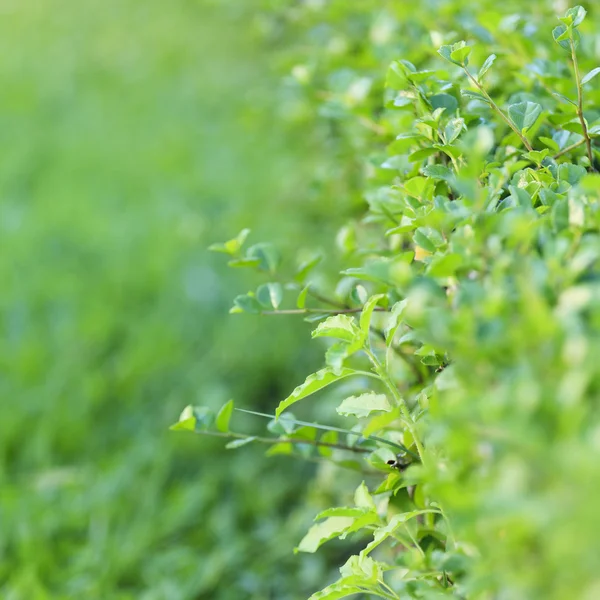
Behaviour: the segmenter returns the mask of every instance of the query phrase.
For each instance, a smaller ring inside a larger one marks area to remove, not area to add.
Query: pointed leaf
[[[276,309],[280,306],[283,295],[283,286],[279,283],[269,283],[259,286],[256,292],[256,298],[263,307]]]
[[[480,69],[477,77],[480,82],[487,72],[491,67],[497,57],[495,54],[491,54],[484,62],[481,68]]]
[[[259,259],[259,269],[273,273],[275,272],[280,262],[280,256],[276,248],[271,243],[259,243],[249,248],[246,254],[247,259]]]
[[[305,308],[307,296],[310,288],[310,284],[304,287],[299,294],[297,298],[296,305],[298,309],[303,309]]]
[[[377,305],[385,296],[384,294],[378,294],[373,296],[364,304],[362,312],[360,318],[360,328],[365,338],[369,335],[370,325],[373,313]]]
[[[343,368],[335,370],[328,367],[308,376],[304,383],[296,387],[292,393],[284,400],[280,403],[276,410],[277,418],[287,408],[296,402],[314,393],[335,382],[345,378],[360,373],[353,369],[347,368]]]
[[[178,422],[171,426],[170,429],[174,431],[194,431],[196,424],[196,419],[192,405],[187,405],[183,410],[180,415]]]
[[[600,67],[596,67],[582,78],[581,83],[583,85],[587,83],[597,75],[600,73]]]
[[[320,323],[316,329],[312,333],[312,338],[321,337],[331,337],[350,342],[357,341],[361,336],[361,332],[356,323],[353,317],[343,314],[338,314],[327,318],[324,322]]]
[[[356,490],[354,496],[354,501],[356,506],[362,508],[375,510],[376,508],[375,504],[371,495],[364,481],[360,485]]]
[[[510,118],[520,131],[530,128],[535,122],[542,112],[542,108],[540,104],[528,101],[510,105],[508,111]]]
[[[321,522],[316,524],[311,527],[305,536],[298,545],[297,550],[302,552],[313,553],[323,544],[332,539],[339,536],[349,527],[354,523],[355,517],[339,517],[330,517]]]
[[[234,449],[239,448],[248,444],[254,441],[256,438],[252,436],[251,436],[240,439],[238,439],[228,443],[225,447],[227,449]]]
[[[370,392],[356,396],[351,396],[347,398],[337,407],[336,411],[340,414],[346,416],[367,417],[373,412],[378,411],[389,412],[392,408],[387,398],[384,394],[377,394]]]
[[[220,409],[216,417],[215,425],[218,430],[222,432],[229,432],[229,424],[234,407],[234,403],[232,399]]]

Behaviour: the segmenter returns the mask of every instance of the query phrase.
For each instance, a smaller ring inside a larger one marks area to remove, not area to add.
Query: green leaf
[[[422,229],[418,229],[420,230],[415,231],[413,238],[414,242],[419,246],[428,252],[433,253],[436,251],[436,247]]]
[[[302,289],[297,298],[296,305],[298,309],[303,309],[305,308],[307,296],[310,289],[310,284],[308,284]]]
[[[318,254],[311,259],[303,262],[298,267],[294,276],[295,280],[301,283],[305,280],[307,276],[323,259],[322,255]]]
[[[448,254],[444,256],[436,256],[429,265],[427,272],[431,277],[449,277],[454,276],[457,270],[462,266],[464,259],[463,255],[455,253],[451,254]]]
[[[246,445],[252,442],[257,438],[253,436],[249,436],[244,438],[235,440],[228,443],[225,447],[227,449],[236,449]]]
[[[246,259],[259,259],[259,269],[273,273],[277,270],[280,262],[280,256],[276,248],[271,243],[260,243],[252,246],[246,251]]]
[[[351,396],[347,398],[337,407],[336,411],[343,416],[355,416],[359,418],[367,417],[373,412],[380,411],[385,412],[389,412],[392,408],[387,397],[383,394],[377,394],[372,392],[368,392],[357,396]]]
[[[196,426],[196,419],[192,405],[187,405],[183,410],[180,415],[178,422],[174,424],[170,427],[170,430],[177,431],[194,431]]]
[[[565,25],[575,27],[579,26],[585,18],[587,12],[582,6],[578,5],[567,10],[564,17],[560,19]]]
[[[256,298],[253,295],[247,294],[237,296],[234,300],[234,307],[229,311],[232,313],[238,313],[243,312],[253,314],[258,314],[262,311],[262,307]]]
[[[229,430],[229,423],[233,412],[234,406],[233,400],[230,400],[220,409],[216,417],[215,424],[217,430],[227,433]]]
[[[435,185],[433,182],[426,178],[421,176],[416,176],[404,182],[403,189],[408,195],[422,202],[432,196]]]
[[[468,57],[471,51],[470,47],[466,45],[466,42],[460,41],[452,46],[450,54],[451,60],[455,62],[460,65],[468,65]]]
[[[263,307],[276,309],[280,306],[283,295],[283,288],[280,283],[266,283],[258,287],[256,294],[256,298]]]
[[[328,317],[325,321],[321,322],[318,326],[312,333],[312,338],[321,337],[331,337],[350,342],[355,342],[362,338],[361,331],[356,324],[356,320],[352,317],[344,314],[340,314]]]
[[[459,66],[468,65],[468,55],[470,54],[471,48],[467,46],[465,41],[461,41],[455,44],[442,46],[438,49],[438,53],[447,60]]]
[[[456,118],[449,121],[446,126],[444,130],[446,141],[447,144],[451,144],[454,140],[456,140],[462,131],[465,127],[464,119],[460,118]]]
[[[532,126],[540,115],[542,111],[541,105],[537,103],[527,101],[522,103],[513,104],[508,107],[508,112],[511,119],[520,131],[524,131]]]
[[[310,596],[309,600],[340,600],[356,594],[364,594],[364,587],[358,587],[354,581],[346,583],[342,580],[328,586],[322,590]]]
[[[276,410],[276,416],[279,417],[284,410],[296,402],[312,394],[337,381],[353,375],[360,374],[356,370],[348,368],[335,369],[329,368],[324,368],[317,372],[308,376],[304,383],[296,387],[292,393],[284,400],[279,404]]]
[[[441,108],[445,108],[446,114],[452,114],[457,110],[459,105],[457,99],[452,95],[444,93],[440,93],[428,97],[429,102],[434,110]]]
[[[320,520],[329,517],[337,516],[350,517],[360,517],[371,511],[374,507],[374,503],[372,508],[371,506],[368,507],[357,506],[353,507],[336,507],[327,509],[318,514],[315,518],[315,520]]]
[[[543,160],[547,157],[549,153],[549,149],[545,149],[541,151],[531,151],[523,154],[524,158],[530,160],[539,166],[542,164]]]
[[[423,168],[423,173],[427,176],[437,180],[441,180],[450,181],[454,179],[454,175],[451,169],[445,166],[441,165],[428,165]]]
[[[583,85],[587,83],[597,75],[600,73],[600,67],[596,67],[582,78],[581,83]]]
[[[495,54],[491,54],[484,62],[478,73],[478,74],[477,78],[480,82],[482,79],[491,67],[497,57]]]
[[[358,486],[359,487],[355,490],[354,499],[355,506],[366,509],[376,510],[376,507],[372,497],[364,481]]]
[[[355,517],[347,517],[337,516],[328,518],[323,521],[312,526],[297,547],[297,551],[313,553],[323,544],[330,540],[343,534],[345,530],[355,522]]]
[[[556,141],[550,138],[542,136],[541,137],[540,135],[539,140],[543,143],[551,150],[556,153],[560,152],[560,147]]]
[[[299,422],[296,419],[293,413],[289,412],[284,414],[279,418],[274,418],[268,423],[267,428],[270,432],[279,435],[290,435],[294,433]]]
[[[386,338],[386,342],[389,347],[392,344],[395,333],[402,322],[402,317],[408,303],[408,299],[405,299],[394,304],[390,313],[387,326],[384,331]]]
[[[224,253],[231,255],[236,255],[240,250],[245,241],[250,233],[250,229],[243,229],[236,237],[230,240],[223,243],[216,243],[209,246],[209,250],[212,251]]]
[[[378,294],[373,296],[364,304],[363,309],[361,313],[359,324],[363,334],[364,338],[367,339],[370,329],[370,325],[373,313],[378,303],[384,298],[385,298],[385,294]]]
[[[476,100],[484,102],[488,104],[490,103],[488,99],[482,94],[481,93],[469,90],[461,90],[461,94],[466,97]]]
[[[571,50],[570,38],[572,33],[575,47],[577,47],[579,43],[581,37],[578,31],[564,25],[560,25],[553,29],[552,35],[555,41],[564,49],[570,52]]]

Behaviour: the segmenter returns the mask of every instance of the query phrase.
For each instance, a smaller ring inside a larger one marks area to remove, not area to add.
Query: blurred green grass
[[[310,518],[297,507],[297,495],[311,467],[279,458],[264,460],[260,450],[224,451],[223,443],[167,432],[183,406],[195,402],[217,406],[232,395],[251,407],[272,406],[311,366],[312,356],[294,346],[307,332],[302,323],[276,323],[226,315],[232,295],[243,290],[244,278],[225,272],[221,259],[207,255],[206,246],[248,225],[278,241],[313,235],[296,212],[303,198],[305,176],[315,159],[309,146],[294,145],[272,117],[275,81],[267,60],[247,24],[201,2],[112,0],[101,3],[52,0],[30,3],[7,1],[0,10],[0,228],[2,237],[0,313],[4,330],[0,342],[0,596],[7,600],[61,598],[170,600],[198,598],[298,598],[317,588],[327,566],[312,559],[294,560],[290,552]]]

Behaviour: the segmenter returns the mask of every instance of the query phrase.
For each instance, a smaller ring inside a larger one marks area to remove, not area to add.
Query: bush
[[[348,40],[324,26],[308,29],[326,50],[293,65],[291,87],[299,106],[308,110],[317,103],[340,165],[362,165],[346,191],[355,198],[361,192],[369,211],[341,229],[337,239],[344,263],[341,279],[332,281],[316,259],[301,266],[293,276],[279,273],[269,245],[245,246],[245,234],[214,249],[230,254],[232,263],[263,271],[266,281],[255,290],[235,299],[232,312],[302,316],[316,324],[312,336],[327,342],[325,365],[280,402],[269,425],[271,435],[255,438],[229,429],[234,404],[227,403],[216,416],[204,407],[187,407],[175,428],[230,437],[234,446],[255,442],[271,444],[271,451],[327,462],[318,481],[326,482],[332,464],[356,471],[354,495],[346,493],[343,507],[325,507],[296,550],[311,553],[333,538],[356,540],[339,579],[310,598],[328,600],[359,594],[390,598],[596,598],[600,593],[598,520],[593,499],[598,492],[600,423],[596,398],[600,381],[597,353],[600,349],[600,242],[598,152],[594,141],[600,133],[596,65],[590,60],[595,28],[582,7],[574,7],[553,24],[541,11],[523,17],[482,10],[469,18],[460,15],[442,32],[424,33],[427,16],[406,17],[405,59],[393,61],[386,75],[383,111],[376,100],[382,81],[371,74],[375,58],[399,49],[389,41],[403,21],[391,12],[372,13],[334,3],[294,11],[293,22],[310,21],[320,9],[339,26],[353,25]],[[476,45],[456,40],[453,25],[477,39]],[[310,415],[301,420],[287,409],[293,407]],[[308,405],[316,392],[322,401]],[[355,34],[357,44],[343,46]],[[337,185],[338,171],[327,182]]]

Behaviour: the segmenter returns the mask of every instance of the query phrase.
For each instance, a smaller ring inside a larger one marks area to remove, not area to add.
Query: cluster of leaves
[[[370,210],[352,225],[352,245],[342,244],[348,262],[331,296],[319,287],[319,260],[309,260],[292,278],[278,277],[273,251],[257,245],[242,253],[246,232],[217,248],[232,255],[232,262],[265,271],[272,280],[236,300],[233,311],[279,315],[300,314],[317,324],[312,337],[328,341],[324,366],[292,391],[269,416],[271,437],[254,438],[230,431],[231,402],[214,417],[201,407],[187,407],[176,427],[235,438],[233,445],[258,441],[272,444],[272,452],[293,453],[355,469],[373,486],[361,482],[347,506],[325,509],[296,549],[311,553],[330,540],[355,535],[365,546],[341,568],[341,579],[313,595],[310,600],[332,600],[356,594],[386,598],[596,598],[600,593],[600,524],[592,500],[599,490],[600,409],[596,400],[600,383],[600,301],[600,180],[596,142],[600,129],[595,66],[582,75],[587,24],[584,7],[570,8],[553,31],[548,20],[532,18],[529,31],[540,53],[516,84],[502,69],[512,61],[508,45],[471,65],[480,48],[460,40],[391,64],[385,81],[384,112],[370,114],[369,130],[377,129],[380,143],[373,145],[368,160],[373,164],[387,140],[387,156],[362,190]],[[299,420],[286,409],[325,388],[348,391],[335,412],[351,421],[346,429]],[[296,307],[285,308],[292,293]],[[432,39],[446,41],[440,33],[432,32]]]

